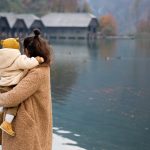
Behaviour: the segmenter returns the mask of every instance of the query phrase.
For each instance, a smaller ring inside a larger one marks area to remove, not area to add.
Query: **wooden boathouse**
[[[11,36],[16,37],[23,37],[30,33],[33,29],[34,28],[38,28],[45,34],[43,35],[49,39],[55,39],[53,40],[62,39],[70,39],[74,40],[75,39],[81,40],[86,40],[95,39],[99,26],[97,18],[93,15],[88,13],[51,13],[44,16],[40,18],[32,14],[25,14],[5,13],[0,13],[0,38],[11,37]]]
[[[46,29],[45,28],[48,38],[51,39],[87,39],[96,38],[96,33],[99,27],[98,21],[97,19],[94,15],[87,13],[51,13],[46,15],[41,18]]]

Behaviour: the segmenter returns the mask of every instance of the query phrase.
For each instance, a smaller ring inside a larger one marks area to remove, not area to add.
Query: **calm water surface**
[[[79,43],[73,43],[67,44],[61,43],[53,44],[54,52],[54,63],[52,69],[52,87],[54,128],[58,126],[59,130],[71,131],[69,132],[57,132],[62,136],[77,141],[79,146],[87,150],[150,150],[150,79],[150,41],[144,40],[124,40],[114,41],[109,40],[105,41],[99,41],[95,44]]]

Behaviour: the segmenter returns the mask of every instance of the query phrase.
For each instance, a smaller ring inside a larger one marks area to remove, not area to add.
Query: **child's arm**
[[[25,55],[20,55],[15,62],[17,68],[20,69],[31,69],[37,66],[41,63],[45,61],[44,60],[42,57],[35,57],[37,58],[32,57],[30,58]]]
[[[40,86],[42,81],[41,70],[39,69],[34,69],[30,70],[26,77],[25,77],[11,90],[5,93],[0,93],[0,106],[7,107],[14,107],[21,103],[36,92]]]

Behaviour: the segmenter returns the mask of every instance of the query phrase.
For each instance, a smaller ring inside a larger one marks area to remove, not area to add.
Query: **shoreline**
[[[60,135],[58,135],[54,133],[53,134],[53,143],[52,148],[53,146],[52,150],[87,150],[83,148],[82,148],[77,145],[77,142],[70,139],[64,137]],[[0,150],[2,150],[1,144],[0,146]]]

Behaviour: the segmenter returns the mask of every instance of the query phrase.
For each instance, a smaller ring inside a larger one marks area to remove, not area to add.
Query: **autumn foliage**
[[[80,1],[82,0],[49,0],[49,7],[50,7],[49,9],[54,12],[88,12],[92,11],[90,9],[90,7],[87,1],[85,0]]]
[[[142,20],[138,23],[137,28],[137,32],[140,33],[150,33],[150,20],[148,19],[144,19],[146,20]]]
[[[117,23],[115,18],[110,14],[102,16],[101,16],[99,20],[101,30],[101,34],[104,35],[108,36],[112,36],[117,34]]]
[[[40,16],[44,15],[50,12],[91,12],[91,9],[89,4],[87,0],[0,0],[0,11],[3,12],[8,12],[25,13],[32,13],[37,15]]]

